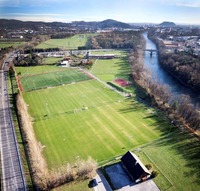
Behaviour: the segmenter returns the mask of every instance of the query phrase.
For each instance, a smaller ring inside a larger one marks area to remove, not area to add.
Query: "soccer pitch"
[[[63,69],[65,70],[61,70],[50,72],[48,72],[32,75],[27,76],[23,77],[23,75],[20,79],[23,89],[23,91],[29,91],[46,88],[70,83],[74,83],[78,81],[89,80],[90,78],[90,77],[86,75],[81,71],[78,69]]]
[[[150,142],[160,137],[161,133],[160,129],[164,128],[167,124],[157,123],[157,119],[153,117],[149,118],[143,106],[136,102],[126,99],[114,91],[107,88],[102,84],[96,80],[91,80],[50,89],[46,89],[38,91],[24,93],[25,102],[29,105],[29,111],[34,120],[34,127],[37,139],[44,147],[43,152],[49,166],[51,168],[59,166],[67,162],[73,162],[78,157],[85,159],[90,155],[100,163],[104,163],[106,160],[110,160],[132,148],[134,148]]]

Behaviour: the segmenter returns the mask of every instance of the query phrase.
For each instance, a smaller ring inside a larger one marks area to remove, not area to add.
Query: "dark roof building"
[[[143,181],[150,178],[151,174],[149,171],[140,160],[136,155],[129,151],[120,159],[123,165],[124,169],[125,168],[129,175],[136,183],[139,182]]]

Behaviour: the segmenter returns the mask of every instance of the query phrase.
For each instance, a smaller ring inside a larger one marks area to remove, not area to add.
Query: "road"
[[[6,68],[7,62],[9,62],[11,58],[11,54],[10,54],[3,64],[2,70],[0,70],[0,143],[1,165],[1,187],[0,189],[3,189],[3,191],[25,191],[27,190],[23,171],[20,158],[18,146],[15,133],[14,126],[12,118],[11,111],[8,98],[8,91],[6,75]]]

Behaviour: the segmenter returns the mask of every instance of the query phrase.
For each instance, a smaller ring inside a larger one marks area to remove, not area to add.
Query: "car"
[[[91,181],[90,179],[89,186],[91,188],[97,186],[98,184],[96,179],[92,179]]]
[[[97,186],[98,184],[96,179],[92,179],[91,181],[92,181],[93,186]]]

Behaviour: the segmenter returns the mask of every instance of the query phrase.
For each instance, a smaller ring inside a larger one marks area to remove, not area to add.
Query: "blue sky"
[[[200,0],[0,0],[0,18],[17,19],[27,21],[47,21],[45,22],[58,21],[67,22],[84,20],[85,21],[101,21],[107,19],[113,19],[118,20],[124,22],[137,22],[160,23],[163,21],[172,21],[176,23],[195,24],[200,24]]]

